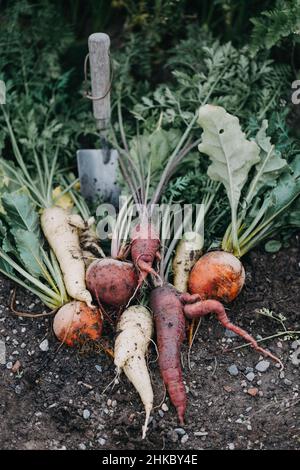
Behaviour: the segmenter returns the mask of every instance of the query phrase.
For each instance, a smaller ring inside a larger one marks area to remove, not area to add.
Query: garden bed
[[[164,398],[158,367],[154,361],[150,364],[155,396],[155,408],[147,437],[141,442],[141,426],[145,415],[136,392],[123,375],[120,379],[121,384],[105,389],[114,380],[114,370],[110,359],[102,353],[82,353],[59,346],[52,333],[50,319],[30,319],[14,317],[8,306],[8,299],[13,283],[1,277],[0,282],[0,339],[6,343],[6,364],[0,366],[1,381],[0,396],[0,449],[213,449],[299,449],[300,398],[299,393],[299,366],[292,364],[291,355],[295,350],[295,338],[286,341],[279,337],[263,343],[282,359],[285,367],[283,374],[273,363],[261,374],[255,369],[260,357],[250,347],[223,354],[222,347],[234,347],[242,344],[239,338],[231,338],[212,318],[203,321],[191,353],[191,372],[188,371],[186,344],[182,356],[189,401],[184,430],[179,428],[174,408],[166,397],[163,408],[159,407]],[[229,310],[229,316],[255,336],[267,337],[282,330],[281,324],[256,312],[263,308],[286,317],[284,324],[287,329],[299,330],[300,293],[299,288],[299,237],[295,236],[290,247],[276,254],[266,254],[262,249],[253,252],[244,260],[247,274],[245,288]],[[42,307],[34,297],[18,289],[18,309],[40,311]],[[234,364],[238,369],[238,375],[230,375],[228,368]],[[39,345],[47,338],[49,349],[43,352]],[[252,382],[245,377],[252,367],[255,376]],[[9,368],[19,360],[20,365],[19,373]],[[153,347],[149,360],[155,361],[156,355]]]

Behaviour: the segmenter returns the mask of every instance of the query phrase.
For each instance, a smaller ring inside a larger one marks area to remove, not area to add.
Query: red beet
[[[86,286],[100,306],[103,303],[111,306],[118,307],[125,306],[133,295],[137,287],[138,281],[138,277],[133,264],[132,263],[124,262],[110,258],[96,260],[88,267],[86,275]]]

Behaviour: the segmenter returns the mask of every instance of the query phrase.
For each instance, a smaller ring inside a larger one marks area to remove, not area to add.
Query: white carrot
[[[41,217],[41,225],[45,236],[50,246],[57,257],[63,276],[65,286],[69,296],[77,300],[85,302],[90,308],[92,305],[92,296],[86,288],[85,279],[85,266],[79,240],[78,229],[69,222],[72,220],[68,211],[58,206],[54,206],[43,210]]]
[[[146,417],[143,429],[142,439],[145,438],[151,411],[153,407],[153,392],[150,378],[146,363],[145,356],[153,331],[153,322],[151,313],[143,306],[138,305],[130,307],[124,311],[117,326],[118,335],[115,342],[114,356],[114,360],[118,373],[123,370],[128,379],[134,386],[138,392],[144,405],[146,413]]]
[[[204,241],[202,236],[196,232],[186,232],[183,237],[178,244],[176,250],[175,256],[173,262],[173,267],[174,277],[173,284],[178,291],[183,292],[187,292],[188,288],[188,281],[190,272],[192,268],[200,257],[202,252]]]

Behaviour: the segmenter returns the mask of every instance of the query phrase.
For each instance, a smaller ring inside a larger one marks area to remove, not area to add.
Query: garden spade
[[[107,131],[109,126],[111,110],[110,105],[111,72],[109,51],[110,45],[110,39],[108,35],[103,33],[96,33],[89,36],[88,43],[92,94],[86,96],[91,99],[93,104],[93,113],[100,136],[100,149],[82,149],[77,151],[77,161],[82,195],[86,200],[96,202],[100,200],[117,205],[120,192],[117,183],[118,152],[114,149],[110,148],[107,139]]]

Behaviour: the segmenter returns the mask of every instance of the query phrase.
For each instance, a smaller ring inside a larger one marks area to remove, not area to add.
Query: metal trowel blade
[[[96,202],[101,200],[117,206],[119,201],[120,190],[117,183],[118,152],[114,149],[109,150],[89,149],[82,149],[77,151],[77,160],[82,196],[88,201]]]

